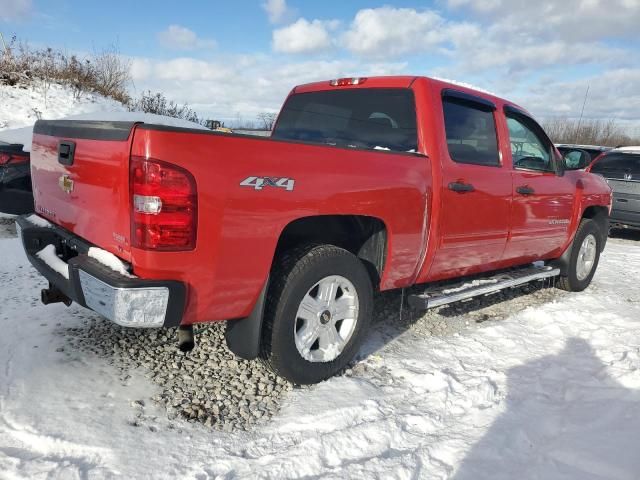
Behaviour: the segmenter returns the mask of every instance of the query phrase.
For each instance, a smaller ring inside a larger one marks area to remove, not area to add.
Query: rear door
[[[596,162],[591,169],[591,173],[602,175],[612,188],[614,197],[611,222],[640,227],[640,153],[613,152],[608,154]]]
[[[495,268],[501,260],[508,236],[510,207],[512,196],[511,173],[503,166],[498,142],[495,105],[483,98],[454,90],[444,90],[442,102],[447,146],[447,154],[441,156],[442,174],[442,199],[440,221],[440,242],[429,273],[429,279],[447,278],[470,274]]]
[[[551,142],[538,124],[523,112],[506,106],[505,113],[511,147],[513,187],[512,227],[504,258],[515,263],[524,263],[542,258],[556,252],[564,246],[569,237],[569,229],[572,216],[574,197],[576,190],[576,181],[573,175],[558,175],[556,162],[560,161]]]

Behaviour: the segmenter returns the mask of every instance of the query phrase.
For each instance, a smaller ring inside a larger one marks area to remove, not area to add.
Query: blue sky
[[[83,54],[115,43],[132,66],[132,94],[148,89],[160,90],[180,103],[186,102],[206,116],[225,119],[253,119],[259,111],[276,110],[294,84],[338,76],[406,73],[454,79],[469,83],[516,101],[542,117],[576,117],[579,113],[587,86],[590,92],[584,114],[591,118],[614,118],[640,134],[640,13],[640,0],[568,0],[551,2],[523,0],[435,0],[431,2],[342,0],[338,1],[255,0],[170,2],[156,1],[123,1],[101,2],[66,0],[0,0],[0,31],[39,46],[52,46]]]

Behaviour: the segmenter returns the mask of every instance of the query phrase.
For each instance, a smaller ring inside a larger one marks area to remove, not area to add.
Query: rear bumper
[[[57,226],[38,226],[31,222],[26,215],[17,219],[17,226],[28,260],[51,284],[70,299],[82,306],[93,310],[121,326],[142,328],[155,327],[174,327],[180,324],[183,316],[185,303],[185,286],[182,282],[170,280],[148,280],[122,275],[87,255],[93,245]],[[49,259],[40,253],[49,245],[53,245],[59,261]]]

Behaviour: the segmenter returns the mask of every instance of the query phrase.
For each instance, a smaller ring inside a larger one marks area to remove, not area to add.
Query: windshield
[[[283,108],[272,136],[276,139],[319,143],[352,148],[361,148],[400,151],[417,151],[416,117],[414,97],[411,89],[393,89],[357,89],[337,90],[295,94],[288,99]]]

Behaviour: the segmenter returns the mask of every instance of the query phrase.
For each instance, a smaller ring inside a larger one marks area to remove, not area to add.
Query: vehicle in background
[[[612,228],[640,228],[640,146],[614,148],[601,156],[587,169],[592,173],[603,176],[612,188],[614,197],[612,210],[610,218]]]
[[[30,169],[30,153],[23,151],[23,144],[9,144],[4,142],[0,142],[0,213],[19,215],[33,212],[34,204],[32,189]]]
[[[270,138],[127,121],[37,121],[33,137],[32,173],[37,214],[19,217],[17,224],[28,259],[50,283],[40,294],[44,304],[74,301],[126,327],[180,327],[179,346],[192,347],[194,323],[227,320],[226,340],[231,351],[246,359],[261,357],[276,373],[295,383],[316,383],[343,369],[354,358],[370,326],[374,292],[426,284],[421,292],[412,291],[407,300],[414,308],[426,309],[557,275],[559,287],[571,291],[583,291],[591,282],[607,238],[611,190],[603,178],[568,166],[541,127],[526,110],[508,101],[464,86],[422,77],[339,78],[295,87],[285,102]],[[584,164],[590,155],[578,149],[567,153]],[[457,286],[443,286],[443,280],[458,282]]]
[[[589,145],[567,144],[556,144],[555,146],[562,155],[565,156],[565,160],[568,166],[572,168],[586,168],[588,165],[602,154],[612,149],[612,147]],[[589,159],[586,164],[580,164],[580,160],[574,152],[578,150],[583,150],[589,154]]]

